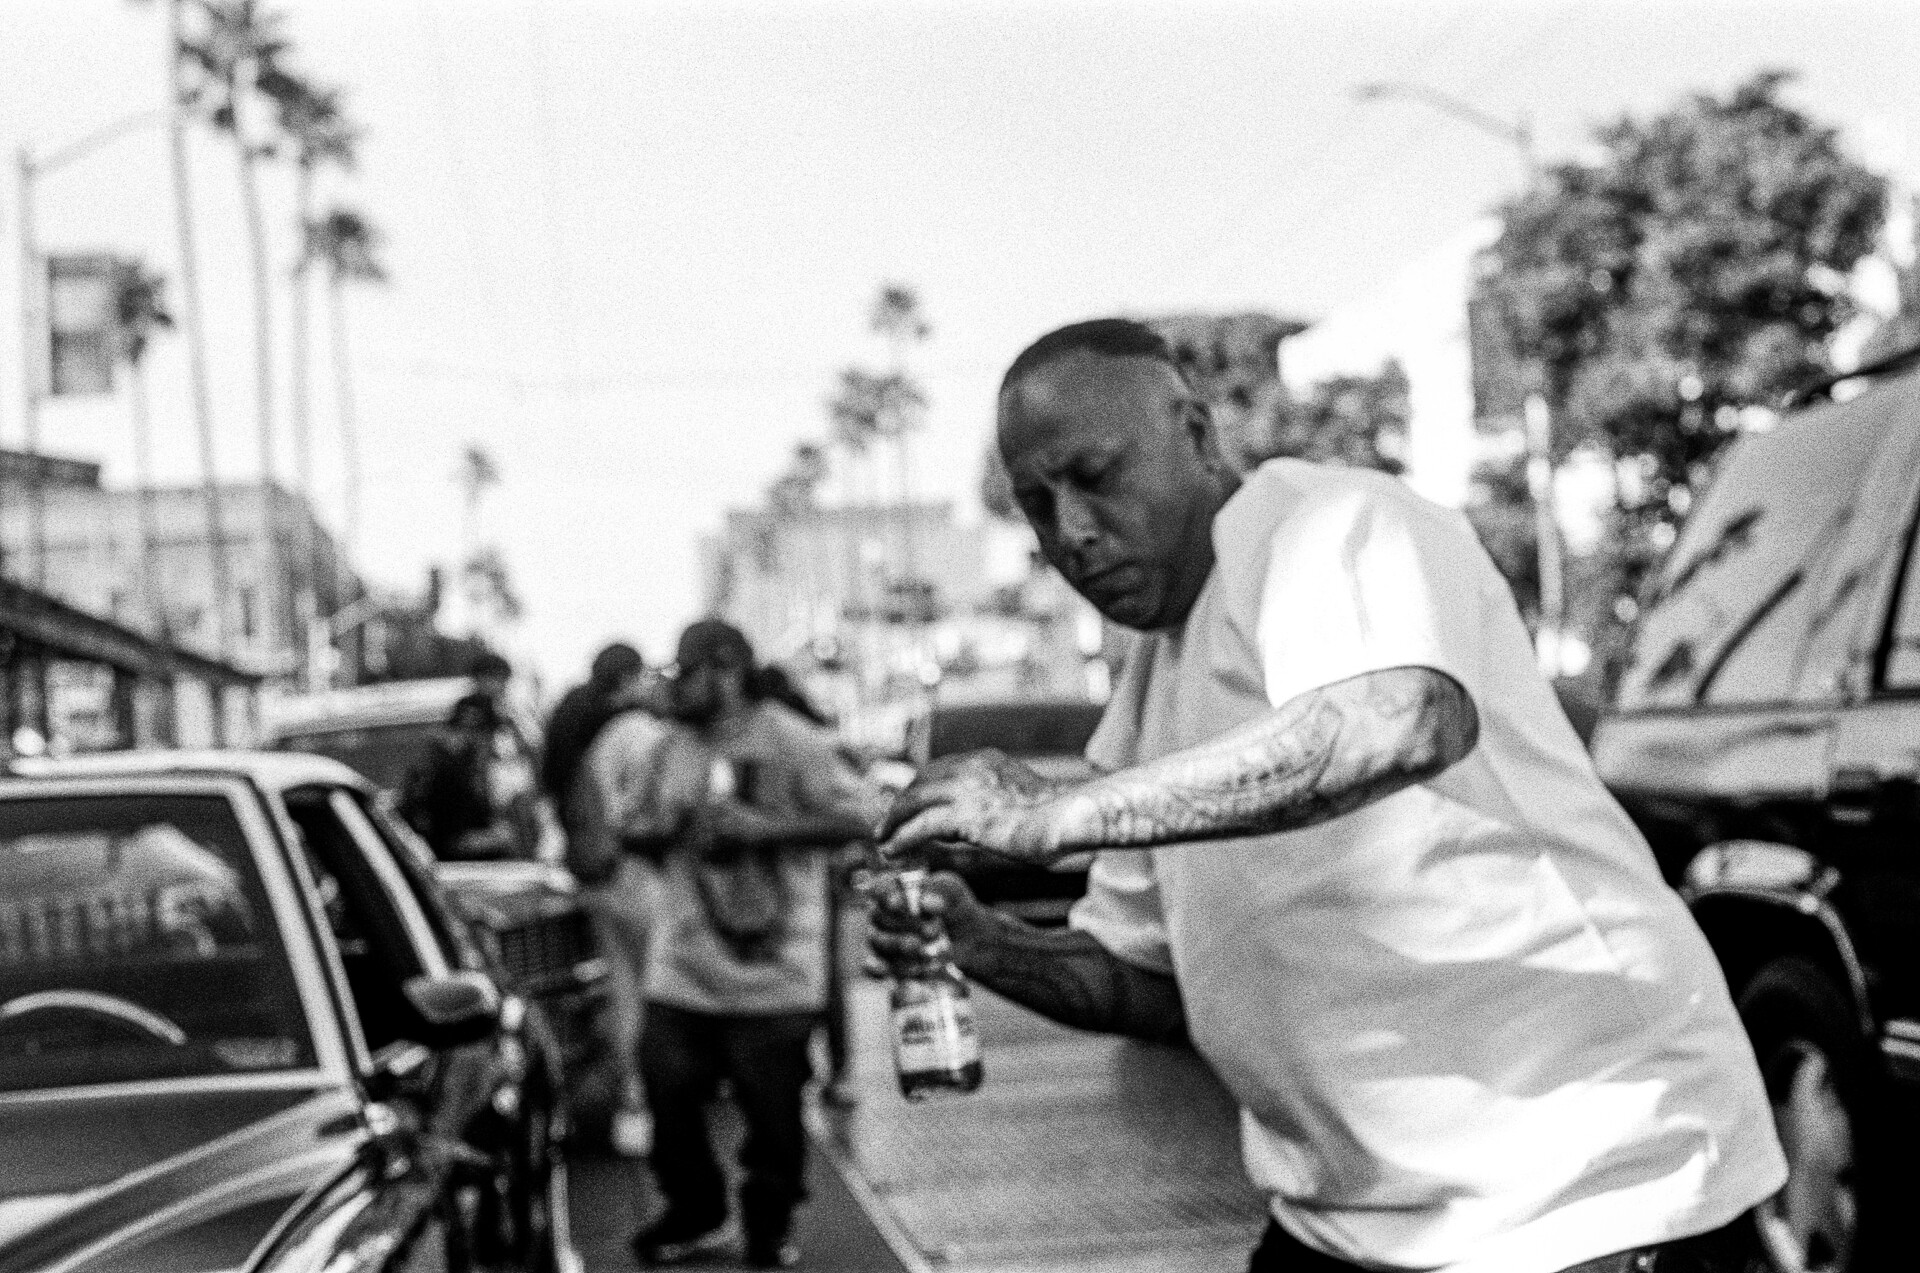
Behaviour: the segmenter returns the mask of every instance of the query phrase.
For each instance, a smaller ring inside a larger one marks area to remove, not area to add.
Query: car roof
[[[1,772],[14,777],[40,780],[201,776],[243,778],[268,789],[281,790],[320,782],[369,790],[366,780],[344,764],[326,758],[298,753],[233,750],[150,750],[97,753],[59,758],[23,758],[10,761]]]
[[[472,690],[472,682],[467,677],[445,677],[382,683],[285,698],[268,704],[266,732],[271,738],[314,731],[328,731],[386,725],[438,723],[444,720],[455,702]]]

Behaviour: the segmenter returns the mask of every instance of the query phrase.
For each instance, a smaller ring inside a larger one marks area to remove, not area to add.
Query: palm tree
[[[307,505],[307,514],[299,519],[296,576],[300,581],[296,606],[305,639],[302,649],[312,652],[311,626],[319,619],[319,565],[312,519],[313,495],[311,412],[309,380],[310,270],[313,260],[307,227],[312,222],[315,175],[325,164],[348,170],[354,165],[358,132],[341,110],[341,93],[277,69],[263,80],[263,90],[277,103],[280,127],[293,143],[297,180],[296,207],[300,244],[292,273],[290,411],[295,489]]]
[[[253,139],[248,120],[251,89],[273,82],[277,61],[287,48],[281,16],[253,0],[199,0],[203,19],[200,38],[183,40],[179,50],[199,75],[189,91],[189,103],[200,108],[215,129],[226,134],[234,145],[247,230],[254,295],[255,410],[258,430],[262,487],[260,541],[265,560],[262,578],[272,579],[279,554],[271,508],[270,491],[274,470],[272,327],[272,298],[266,234],[257,179],[257,163],[273,154],[273,146]]]
[[[213,598],[210,610],[213,651],[223,659],[230,653],[226,609],[232,588],[216,462],[215,436],[206,363],[206,341],[201,309],[186,132],[187,116],[194,94],[188,83],[184,0],[167,0],[167,39],[169,156],[181,289],[182,328],[186,339],[189,387],[200,461]],[[224,742],[224,715],[214,713],[214,742]]]
[[[172,625],[166,608],[157,554],[158,532],[155,516],[152,428],[144,360],[151,338],[158,331],[174,328],[174,320],[165,302],[165,277],[137,260],[125,259],[116,262],[114,273],[115,330],[118,340],[118,356],[127,363],[136,484],[138,492],[139,560],[147,621],[165,649],[171,649]],[[162,679],[157,737],[168,741],[174,738],[174,703],[170,677]]]
[[[336,589],[337,603],[346,603],[347,566],[353,559],[359,532],[361,473],[345,297],[346,284],[353,282],[383,283],[388,277],[378,258],[381,236],[362,214],[350,208],[335,207],[307,225],[306,255],[326,265],[338,422],[345,474],[345,490],[341,551],[336,555],[341,572]]]
[[[507,578],[504,561],[496,548],[479,545],[480,507],[486,492],[499,485],[503,477],[493,456],[476,442],[464,446],[455,479],[461,491],[463,504],[458,593],[468,635],[484,636],[484,616],[496,609],[504,615],[517,612],[518,603],[505,583]],[[490,599],[503,597],[512,604],[495,608]]]
[[[890,408],[879,420],[880,433],[895,446],[900,508],[901,578],[910,579],[915,573],[911,515],[910,434],[922,424],[926,402],[924,391],[907,370],[907,350],[925,341],[933,330],[921,311],[917,293],[908,285],[892,282],[883,284],[870,313],[870,329],[888,342],[890,353],[889,378],[896,386]]]
[[[118,260],[114,272],[115,326],[119,345],[118,354],[129,368],[129,390],[136,485],[139,492],[139,523],[140,557],[149,623],[164,637],[170,628],[161,599],[156,558],[157,528],[154,521],[151,419],[143,359],[154,332],[174,327],[174,320],[164,301],[165,278],[138,260]]]

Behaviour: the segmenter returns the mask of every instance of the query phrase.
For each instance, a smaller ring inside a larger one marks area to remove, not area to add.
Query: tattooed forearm
[[[1469,694],[1452,678],[1429,668],[1409,667],[1371,673],[1295,697],[1269,715],[1199,747],[1089,782],[1062,800],[1062,847],[1145,846],[1290,830],[1330,819],[1439,773],[1470,752],[1478,738],[1478,715]]]
[[[1155,1042],[1173,1042],[1185,1039],[1184,1010],[1175,979],[1121,961],[1084,932],[1038,928],[995,914],[991,930],[970,944],[962,964],[964,971],[991,990],[1063,1024],[1082,1029],[1120,1034]]]

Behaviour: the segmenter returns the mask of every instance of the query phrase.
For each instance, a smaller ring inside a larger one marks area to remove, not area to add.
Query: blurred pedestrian
[[[747,1124],[739,1205],[748,1265],[784,1268],[798,1257],[790,1238],[793,1210],[805,1195],[806,1138],[802,1122],[802,1093],[810,1074],[809,1043],[827,1000],[826,875],[830,850],[867,834],[885,804],[839,758],[825,732],[764,694],[750,645],[738,629],[712,619],[691,625],[679,641],[673,702],[712,756],[706,803],[665,857],[660,878],[659,911],[648,974],[648,1009],[641,1049],[642,1075],[655,1126],[652,1165],[667,1210],[632,1241],[642,1263],[672,1263],[709,1251],[728,1240],[731,1206],[709,1136],[706,1109],[724,1078]]]
[[[592,660],[588,680],[567,690],[558,700],[547,721],[541,747],[540,782],[557,807],[564,809],[570,784],[595,737],[609,720],[638,702],[645,665],[642,654],[630,644],[616,641],[601,649]]]
[[[1381,474],[1274,459],[1241,480],[1222,461],[1209,412],[1162,339],[1141,324],[1107,319],[1052,332],[1017,357],[1001,388],[999,438],[1015,497],[1056,569],[1110,620],[1136,632],[1089,757],[1105,772],[1084,782],[1051,782],[998,752],[936,762],[901,796],[884,827],[891,856],[954,840],[1035,863],[1087,848],[1101,851],[1068,931],[1040,931],[986,910],[954,875],[935,876],[925,908],[949,929],[955,961],[990,988],[1078,1027],[1194,1041],[1241,1103],[1244,1158],[1274,1217],[1249,1267],[1258,1273],[1381,1270],[1732,1273],[1761,1258],[1749,1210],[1780,1187],[1786,1172],[1754,1058],[1711,950],[1632,824],[1606,792],[1541,674],[1510,594],[1464,520]],[[894,899],[877,914],[876,950],[894,961],[922,955],[933,932]]]
[[[843,949],[845,905],[854,897],[849,879],[858,859],[855,853],[842,853],[830,859],[826,879],[826,916],[825,939],[828,983],[822,1026],[828,1068],[819,1091],[826,1104],[847,1109],[858,1103],[849,1085],[851,1063],[849,1005],[847,993],[847,958]],[[818,708],[782,667],[770,664],[758,670],[757,687],[761,697],[787,707],[804,720],[823,730],[831,729],[832,719]]]
[[[565,863],[574,875],[608,961],[612,1016],[610,1047],[620,1083],[609,1132],[612,1149],[637,1157],[650,1149],[651,1120],[646,1111],[637,1065],[638,1043],[644,1018],[644,980],[653,917],[654,869],[652,860],[699,802],[697,789],[677,799],[662,797],[673,768],[669,752],[685,728],[659,718],[660,697],[640,654],[629,644],[615,642],[595,656],[588,681],[564,695],[549,719],[541,766],[542,781],[555,803],[567,841]]]
[[[513,829],[503,820],[495,795],[492,769],[496,733],[503,726],[493,698],[480,693],[466,693],[453,704],[443,725],[432,732],[403,779],[398,808],[401,815],[441,860],[491,859],[512,855]]]

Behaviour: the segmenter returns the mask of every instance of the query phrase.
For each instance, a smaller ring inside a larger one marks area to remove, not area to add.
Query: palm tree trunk
[[[357,434],[356,406],[353,388],[343,284],[336,272],[329,280],[330,339],[334,366],[337,419],[343,458],[344,484],[342,539],[336,554],[336,606],[351,602],[351,564],[356,558],[359,533],[362,473]]]
[[[313,492],[309,365],[310,269],[311,257],[306,247],[307,228],[311,219],[312,166],[303,162],[298,169],[297,207],[299,248],[292,283],[290,337],[292,360],[289,385],[295,490],[306,507],[298,511],[296,557],[293,573],[298,581],[296,608],[300,630],[296,634],[308,689],[318,689],[313,663],[313,629],[319,618],[319,568]]]
[[[260,474],[259,528],[260,588],[263,615],[278,610],[273,601],[283,593],[278,586],[283,558],[274,514],[273,483],[275,464],[271,322],[271,278],[256,169],[257,159],[238,114],[232,132],[238,163],[238,175],[247,228],[254,298],[255,411],[259,440]]]
[[[128,364],[131,417],[135,478],[138,498],[137,517],[143,600],[151,630],[163,635],[167,629],[158,566],[158,535],[154,505],[151,416],[143,361],[134,357]]]
[[[901,579],[909,583],[916,578],[915,552],[910,472],[909,438],[904,424],[895,439],[896,453],[896,467],[899,491],[899,524],[900,550],[902,558]]]
[[[129,386],[136,486],[138,497],[139,556],[145,607],[150,629],[170,652],[173,628],[167,612],[159,558],[159,532],[156,518],[151,413],[143,359],[136,357],[129,361]],[[141,746],[155,741],[168,745],[176,743],[174,717],[174,691],[170,676],[158,688],[157,717],[153,722],[152,737],[135,740]]]
[[[211,607],[215,652],[223,659],[231,654],[226,613],[232,590],[215,459],[214,433],[206,363],[206,342],[200,302],[192,211],[185,112],[179,50],[183,34],[183,0],[170,0],[168,57],[170,93],[169,104],[170,161],[180,262],[182,323],[186,341],[189,377],[205,501],[208,547],[213,588]],[[213,738],[217,746],[225,743],[225,722],[219,710],[214,711]]]

